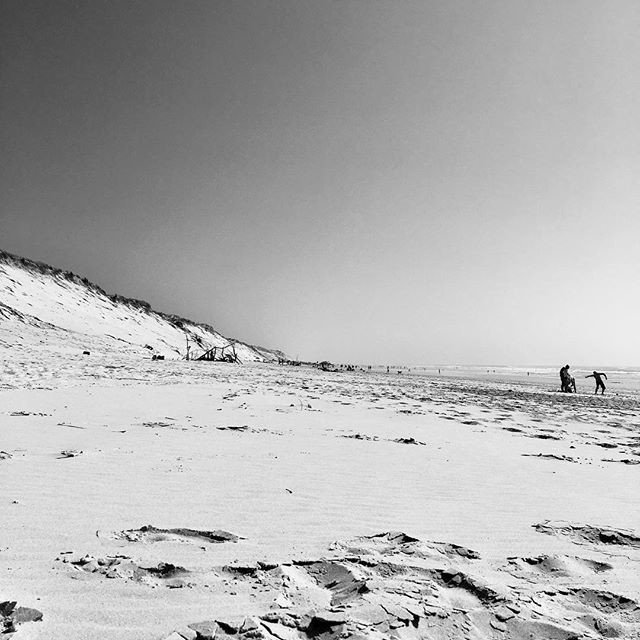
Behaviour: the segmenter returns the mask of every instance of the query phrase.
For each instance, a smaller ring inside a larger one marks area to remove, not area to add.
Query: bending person
[[[569,366],[568,364],[560,369],[561,391],[571,393],[571,392],[576,393],[575,379],[570,375],[569,370]]]

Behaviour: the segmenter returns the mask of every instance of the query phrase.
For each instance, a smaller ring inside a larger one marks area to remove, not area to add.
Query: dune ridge
[[[118,351],[134,355],[150,357],[150,352],[174,359],[185,357],[188,343],[194,358],[215,346],[221,347],[233,342],[238,356],[243,361],[271,361],[283,356],[281,352],[251,345],[225,337],[208,324],[196,322],[174,315],[153,310],[150,304],[144,301],[115,294],[108,294],[99,286],[76,274],[0,250],[0,316],[3,330],[0,339],[6,344],[18,348],[26,342],[33,345],[42,344],[47,349],[55,349],[62,353],[69,353],[79,349],[105,354]]]

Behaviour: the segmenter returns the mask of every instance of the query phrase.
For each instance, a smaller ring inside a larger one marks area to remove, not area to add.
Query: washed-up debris
[[[346,434],[339,436],[343,438],[367,441],[383,441],[401,444],[420,445],[425,447],[426,442],[419,441],[412,437],[401,437],[394,439],[382,439],[375,435],[370,435],[359,433],[355,433],[351,434]]]
[[[265,428],[261,428],[251,427],[248,425],[226,425],[222,426],[217,426],[216,429],[222,431],[228,431],[242,433],[247,433],[262,434],[266,433],[279,436],[283,435],[283,433],[279,431],[272,430]]]
[[[24,411],[20,410],[22,411],[14,411],[9,414],[10,416],[15,417],[37,416],[42,417],[50,416],[50,414],[48,414],[40,412],[34,412]]]
[[[76,457],[82,454],[84,452],[81,450],[62,450],[58,456],[58,459],[63,459]]]
[[[395,439],[392,441],[401,444],[406,444],[426,446],[426,442],[419,441],[412,437],[402,437]]]
[[[161,421],[152,421],[148,422],[141,423],[143,427],[152,428],[177,428],[175,424],[167,422]]]

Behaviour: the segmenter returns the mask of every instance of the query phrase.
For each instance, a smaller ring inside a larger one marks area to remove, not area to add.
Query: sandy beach
[[[373,0],[5,0],[0,3],[0,234],[0,640],[640,640],[640,359],[639,322],[640,153],[639,0],[557,2]]]
[[[6,601],[4,623],[18,638],[150,640],[189,638],[561,638],[640,637],[640,512],[637,507],[640,443],[637,394],[561,394],[551,385],[426,375],[322,372],[312,368],[259,364],[245,365],[84,357],[25,359],[4,362],[1,379],[0,444],[0,601]]]

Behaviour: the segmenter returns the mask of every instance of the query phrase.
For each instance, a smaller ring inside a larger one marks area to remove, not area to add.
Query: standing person
[[[559,373],[561,384],[561,391],[564,392],[566,391],[566,381],[567,371],[569,367],[569,365],[565,365],[560,369]]]
[[[587,378],[593,377],[596,383],[595,394],[597,394],[599,388],[603,396],[606,388],[602,378],[603,375],[606,380],[607,378],[606,374],[601,372],[593,371],[593,373],[584,377]]]
[[[570,392],[571,390],[570,386],[571,382],[571,377],[569,373],[569,365],[567,364],[561,368],[559,373],[561,382],[561,392]]]

